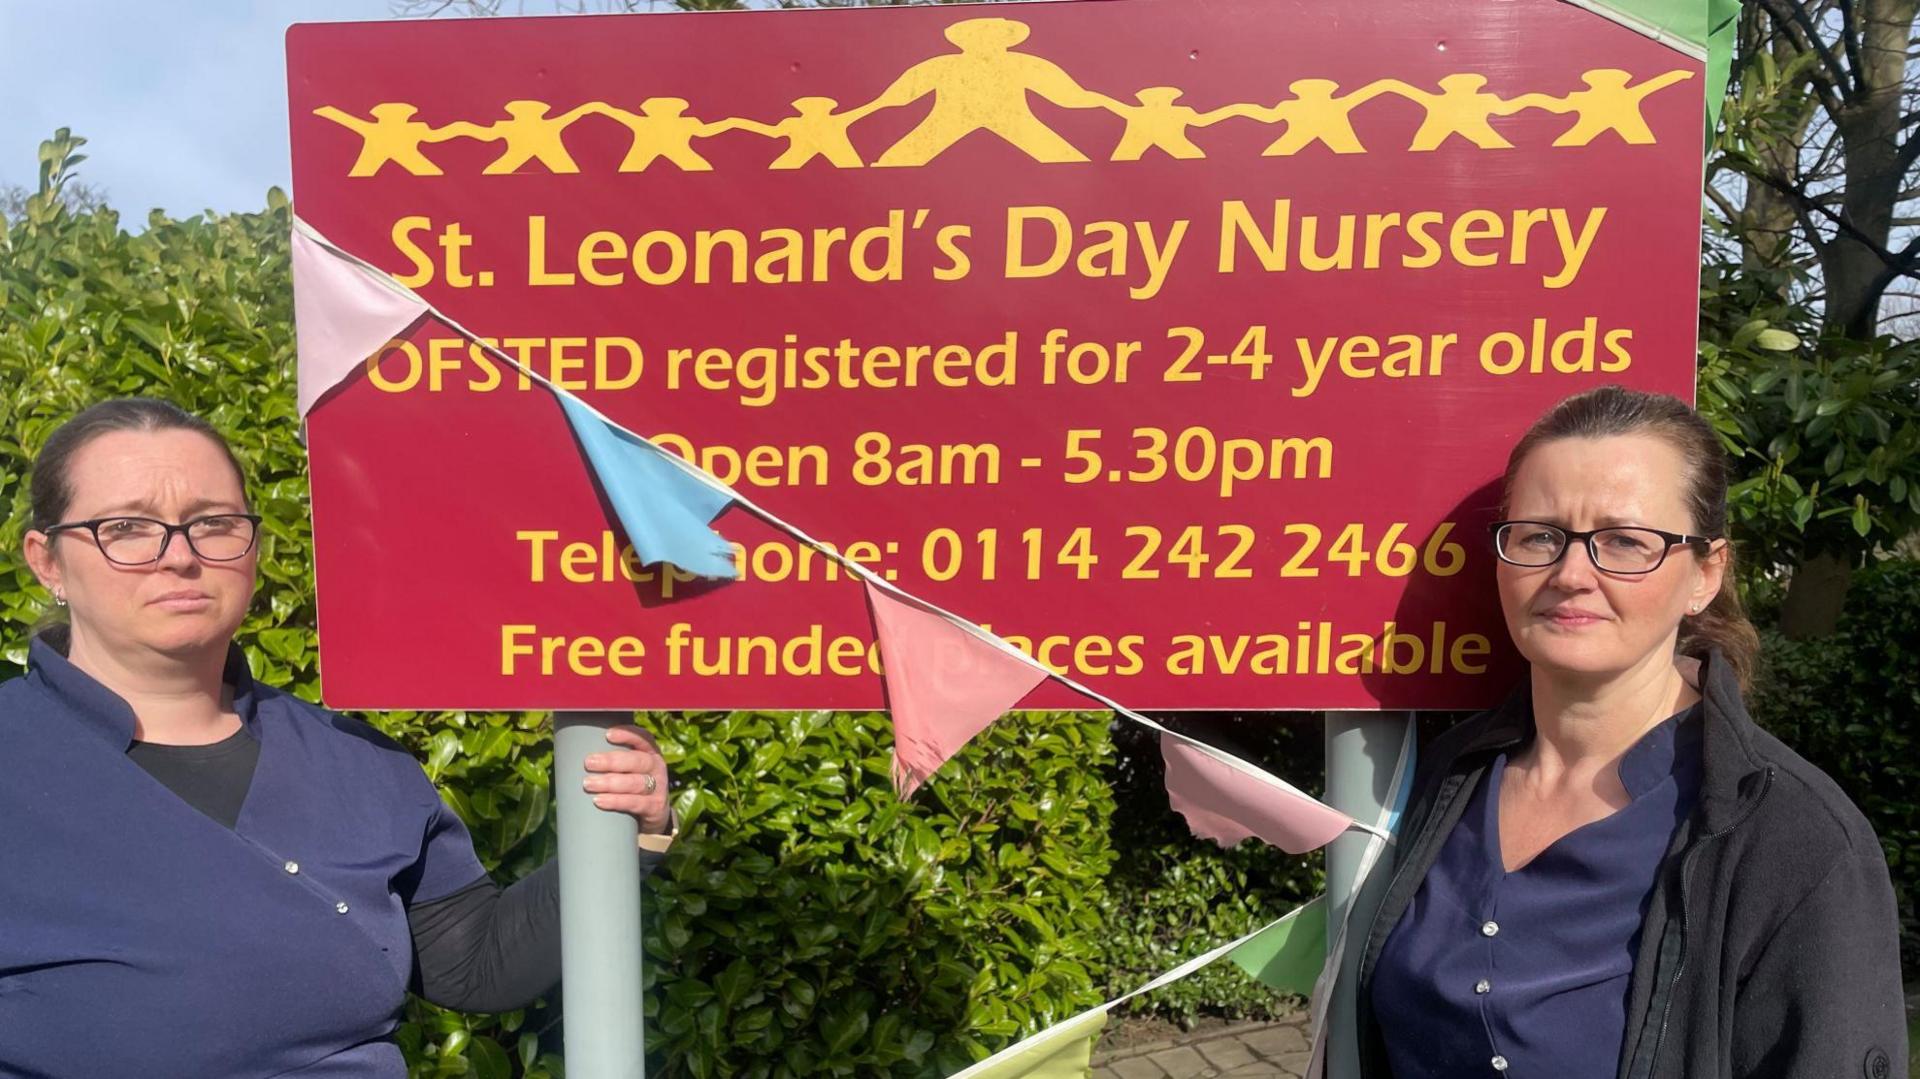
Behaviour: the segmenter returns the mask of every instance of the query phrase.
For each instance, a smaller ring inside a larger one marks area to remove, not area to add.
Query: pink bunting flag
[[[1237,766],[1220,753],[1164,733],[1160,739],[1170,803],[1186,818],[1193,833],[1230,847],[1253,835],[1291,854],[1301,854],[1325,845],[1352,825],[1352,818],[1249,766]]]
[[[895,731],[894,781],[899,796],[905,798],[976,735],[1010,709],[1047,677],[1044,671],[941,616],[867,583],[867,592],[881,650],[886,693]]]
[[[321,396],[344,380],[361,363],[429,311],[425,302],[375,278],[370,271],[331,251],[296,226],[292,234],[292,264],[297,350],[297,394],[300,415],[304,418]]]

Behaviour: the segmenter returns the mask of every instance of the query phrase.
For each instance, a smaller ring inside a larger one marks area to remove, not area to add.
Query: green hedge
[[[1801,642],[1763,631],[1764,664],[1750,701],[1755,718],[1838,782],[1872,822],[1886,853],[1903,913],[1903,956],[1910,969],[1920,968],[1920,562],[1890,559],[1855,573],[1837,635]]]
[[[1228,850],[1193,836],[1184,819],[1169,808],[1164,785],[1164,767],[1156,735],[1126,723],[1114,731],[1115,759],[1109,774],[1116,800],[1113,829],[1115,857],[1103,930],[1104,997],[1111,999],[1188,959],[1272,921],[1320,892],[1325,884],[1322,856],[1295,857],[1253,840]],[[1319,713],[1277,713],[1247,718],[1197,715],[1168,722],[1311,790],[1322,772],[1324,728]],[[1300,1002],[1269,990],[1231,964],[1222,962],[1137,1000],[1129,1009],[1188,1023],[1201,1015],[1262,1019],[1288,1011]]]
[[[1095,985],[1112,799],[1100,770],[1110,751],[1104,714],[1050,713],[1011,717],[989,729],[905,805],[894,797],[888,776],[892,728],[880,713],[732,713],[646,715],[672,768],[683,835],[645,895],[650,1073],[668,1077],[823,1075],[943,1077],[1018,1035],[1039,1029],[1101,999]],[[419,751],[430,775],[474,830],[477,850],[499,880],[517,879],[555,853],[548,819],[550,746],[539,715],[387,713],[367,717]],[[455,1015],[416,1001],[402,1040],[418,1075],[506,1075],[510,1056],[530,1075],[558,1072],[558,1007],[499,1017]]]
[[[894,797],[889,778],[891,725],[882,714],[812,713],[655,716],[682,789],[683,836],[649,896],[661,916],[646,934],[661,1048],[688,1074],[699,1076],[836,1075],[945,1076],[1019,1034],[1048,1026],[1100,1000],[1095,986],[1113,799],[1100,773],[1110,750],[1104,714],[1047,713],[1010,717],[988,729],[905,805]]]

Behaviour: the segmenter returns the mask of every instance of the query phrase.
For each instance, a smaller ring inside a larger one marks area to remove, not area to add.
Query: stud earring
[[[56,592],[54,596],[54,601],[57,606],[61,606],[63,607],[67,605],[67,600],[63,593]]]

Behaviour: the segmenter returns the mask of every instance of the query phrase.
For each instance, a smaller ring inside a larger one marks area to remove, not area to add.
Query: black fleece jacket
[[[1702,664],[1703,775],[1697,808],[1677,831],[1661,866],[1643,926],[1628,999],[1626,1036],[1618,1072],[1622,1079],[1892,1079],[1907,1067],[1907,1047],[1895,901],[1883,852],[1869,824],[1833,781],[1750,720],[1734,672],[1717,652]],[[1534,734],[1530,692],[1524,683],[1505,704],[1450,729],[1424,751],[1393,875],[1363,940],[1357,1008],[1360,1065],[1365,1079],[1391,1077],[1381,1034],[1394,1018],[1371,1010],[1371,980],[1381,947],[1410,902],[1496,753],[1522,744]]]

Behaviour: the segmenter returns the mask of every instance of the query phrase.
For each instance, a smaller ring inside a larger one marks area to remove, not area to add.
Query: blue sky
[[[37,145],[62,125],[89,139],[79,177],[103,189],[128,226],[138,228],[152,207],[180,217],[208,209],[222,212],[259,210],[270,186],[290,186],[283,32],[295,22],[391,19],[392,0],[0,0],[0,185],[31,187],[37,182]],[[512,14],[552,13],[553,0],[509,0],[501,9]],[[748,0],[752,6],[773,6],[775,0]]]
[[[31,187],[37,180],[37,144],[62,125],[89,139],[80,177],[106,189],[110,203],[135,225],[154,206],[178,216],[205,210],[240,211],[262,208],[268,187],[289,185],[283,31],[294,22],[389,18],[389,0],[0,0],[0,183]]]

